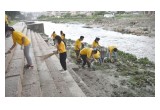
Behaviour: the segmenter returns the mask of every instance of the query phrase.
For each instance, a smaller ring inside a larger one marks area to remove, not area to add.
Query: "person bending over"
[[[13,27],[8,27],[8,30],[6,31],[10,31],[11,35],[12,35],[13,43],[12,47],[5,53],[7,54],[11,53],[12,49],[18,44],[21,45],[21,49],[23,49],[25,58],[26,58],[27,62],[27,64],[25,66],[26,68],[33,67],[32,62],[32,60],[30,56],[30,50],[29,52],[31,41],[28,39],[29,38],[22,33],[17,31],[15,31]]]
[[[111,62],[116,62],[117,60],[117,52],[118,50],[116,46],[108,46],[108,57]]]
[[[83,69],[87,62],[88,68],[90,68],[91,61],[90,63],[90,61],[93,56],[93,55],[97,53],[97,52],[96,48],[95,50],[92,48],[91,48],[85,47],[87,48],[83,48],[80,52],[80,55],[83,61],[82,67]]]

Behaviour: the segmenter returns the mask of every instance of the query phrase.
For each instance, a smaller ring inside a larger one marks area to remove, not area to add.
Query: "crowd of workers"
[[[84,47],[84,44],[82,42],[84,38],[84,36],[80,36],[80,38],[76,40],[74,46],[74,50],[76,55],[76,59],[77,63],[82,60],[83,64],[82,62],[82,68],[85,68],[86,62],[88,66],[89,69],[91,66],[91,62],[95,61],[100,63],[101,65],[104,61],[104,58],[106,57],[111,61],[109,62],[113,62],[117,61],[117,50],[118,50],[116,46],[108,46],[107,52],[103,56],[100,50],[101,46],[99,44],[100,37],[99,39],[97,36],[93,42],[91,47]],[[58,36],[55,32],[54,30],[51,36],[53,40],[55,46],[56,44],[57,48],[57,51],[58,49],[60,56],[59,54],[60,62],[64,70],[67,70],[66,61],[67,56],[66,52],[67,52],[66,48],[65,35],[63,31],[60,31],[60,35],[62,36]]]

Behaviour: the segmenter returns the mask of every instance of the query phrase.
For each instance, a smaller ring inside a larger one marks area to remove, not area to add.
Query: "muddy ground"
[[[151,37],[155,37],[155,15],[145,15],[139,14],[141,15],[120,15],[116,17],[112,18],[94,19],[96,20],[91,21],[88,23],[87,24],[88,26],[93,27],[101,27],[106,30],[110,30],[118,32],[130,34],[134,34],[139,36],[142,35]]]
[[[118,54],[118,61],[114,63],[109,62],[106,60],[101,66],[99,63],[95,63],[92,69],[88,71],[87,64],[85,69],[81,69],[81,64],[77,64],[75,60],[75,54],[72,47],[68,51],[68,57],[69,61],[74,63],[78,65],[79,69],[75,69],[76,74],[80,77],[89,88],[96,97],[154,97],[155,95],[155,63],[151,62],[146,58],[137,59],[136,57],[130,54],[119,51]],[[82,89],[85,94],[86,91],[87,96],[91,96],[93,95],[89,93],[82,88]],[[73,40],[72,43],[74,42]]]

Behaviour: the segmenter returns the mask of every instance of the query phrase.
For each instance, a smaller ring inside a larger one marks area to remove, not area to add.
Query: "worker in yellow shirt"
[[[80,60],[79,55],[82,45],[82,42],[84,38],[84,36],[80,36],[80,38],[75,41],[75,43],[74,47],[75,45],[74,49],[76,54],[76,59],[78,63],[79,58]]]
[[[20,45],[21,45],[21,49],[23,49],[24,53],[24,55],[27,61],[27,65],[25,65],[26,68],[33,67],[31,58],[29,53],[31,53],[29,51],[31,42],[28,38],[28,37],[22,34],[21,32],[15,31],[13,27],[9,27],[8,30],[9,31],[11,32],[12,37],[13,41],[13,45],[12,46],[6,53],[7,54],[11,53],[11,50],[15,47],[17,43]]]
[[[61,38],[65,44],[66,45],[65,35],[63,31],[60,31]]]
[[[64,34],[62,30],[61,29],[60,34],[62,36]]]
[[[99,42],[100,38],[97,37],[97,39],[96,37],[92,44],[92,48],[97,48],[99,45],[100,47]]]
[[[63,31],[60,31],[61,38],[64,42],[65,38],[65,33],[64,35]]]
[[[10,33],[7,32],[8,28],[9,20],[8,21],[8,17],[5,13],[5,36],[8,37],[9,37]]]
[[[51,36],[53,40],[55,46],[55,40],[56,34],[54,30]]]
[[[61,37],[57,35],[55,38],[57,41],[57,52],[59,53],[60,63],[62,67],[64,70],[65,72],[67,70],[66,61],[67,56],[65,43],[64,42],[61,38]]]
[[[5,13],[5,24],[8,25],[9,23],[8,17]]]
[[[117,52],[118,50],[116,46],[108,46],[108,58],[109,58],[111,62],[113,62],[117,61]],[[113,57],[113,58],[112,59],[112,57]]]
[[[65,36],[64,32],[61,36],[61,38],[64,42],[65,38]]]
[[[97,53],[97,50],[96,49],[85,47],[87,48],[83,48],[80,52],[80,55],[83,61],[82,67],[83,69],[87,62],[88,68],[90,68],[91,61],[90,63],[91,58],[93,58],[93,55]]]
[[[101,54],[99,50],[97,50],[97,53],[93,55],[94,60],[93,58],[93,60],[99,61],[100,65],[102,63],[101,56]]]

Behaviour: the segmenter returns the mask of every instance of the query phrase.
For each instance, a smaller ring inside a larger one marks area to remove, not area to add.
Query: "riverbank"
[[[112,63],[105,61],[101,66],[99,63],[95,63],[91,71],[90,71],[86,68],[87,69],[82,69],[80,64],[78,64],[79,69],[76,69],[75,71],[92,91],[98,96],[103,97],[107,96],[118,97],[151,97],[155,96],[155,63],[151,62],[146,58],[137,59],[134,55],[122,52],[123,51],[118,51],[118,62]],[[68,46],[68,58],[70,62],[75,63],[76,63],[75,58],[75,53],[72,46],[74,45],[74,41],[70,39],[66,41]],[[85,43],[86,48],[87,47],[91,45]],[[87,95],[90,96],[90,94]]]
[[[54,23],[82,23],[87,25],[85,26],[91,28],[96,27],[100,27],[106,30],[114,31],[122,33],[138,35],[139,36],[143,35],[144,36],[155,37],[155,15],[148,15],[140,14],[136,15],[132,14],[119,14],[115,15],[115,17],[110,18],[100,17],[92,17],[74,18],[45,18],[40,20],[48,21],[52,21]]]
[[[101,27],[106,30],[109,30],[123,33],[130,34],[138,35],[138,36],[142,35],[151,37],[155,37],[155,15],[129,15],[131,16],[127,15],[118,15],[117,17],[111,18],[98,19],[94,20],[87,24],[91,26]]]

